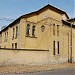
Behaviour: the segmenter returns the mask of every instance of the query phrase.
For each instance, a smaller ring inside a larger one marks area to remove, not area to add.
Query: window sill
[[[60,56],[60,54],[54,54],[56,55],[52,55],[55,56]]]
[[[60,54],[57,54],[57,56],[60,56]]]
[[[17,37],[14,38],[17,39]]]
[[[27,36],[25,37],[32,38],[36,38],[38,37],[32,36]]]
[[[14,40],[14,38],[11,39]]]

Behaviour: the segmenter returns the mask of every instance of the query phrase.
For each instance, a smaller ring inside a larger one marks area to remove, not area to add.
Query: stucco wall
[[[64,57],[64,53],[62,57],[62,55],[54,55],[56,56],[52,55],[52,54],[50,50],[43,50],[29,49],[21,49],[17,50],[13,49],[15,50],[7,49],[0,49],[0,65],[10,65],[15,64],[13,65],[20,64],[33,65],[37,65],[50,64],[54,64],[66,62],[68,61],[68,58],[66,57]]]
[[[31,64],[29,65],[43,64],[48,64],[48,55],[49,51],[45,51],[37,50],[39,51],[33,50],[28,51],[30,50],[6,50],[0,49],[0,65],[4,65],[15,64],[29,64],[27,65]]]

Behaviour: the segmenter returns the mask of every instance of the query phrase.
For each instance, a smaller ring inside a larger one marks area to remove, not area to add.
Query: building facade
[[[55,7],[50,5],[46,5],[46,6],[37,11],[24,15],[20,17],[13,22],[4,29],[1,31],[0,32],[0,48],[17,49],[34,49],[39,50],[37,49],[44,50],[49,50],[49,54],[52,59],[55,58],[60,58],[61,61],[67,61],[71,58],[69,57],[72,57],[74,62],[75,60],[75,37],[74,39],[75,35],[75,27],[73,24],[72,29],[72,33],[71,32],[71,26],[70,26],[71,22],[67,14],[63,11]],[[71,42],[72,44],[72,56],[70,56],[71,50]],[[72,39],[71,37],[71,33],[72,35]],[[69,21],[70,23],[68,23]]]

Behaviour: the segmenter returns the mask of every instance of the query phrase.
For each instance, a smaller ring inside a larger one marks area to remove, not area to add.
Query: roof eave
[[[63,24],[68,26],[71,27],[71,23],[70,23],[66,21],[62,20],[62,22]],[[72,23],[72,28],[75,28],[75,25],[73,24]]]

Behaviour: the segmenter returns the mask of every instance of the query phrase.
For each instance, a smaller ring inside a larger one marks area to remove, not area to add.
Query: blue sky
[[[48,0],[0,0],[0,18],[4,17],[5,18],[10,18],[15,19],[22,15],[23,15],[30,12],[35,11],[39,9],[48,4]],[[74,6],[75,0],[49,0],[49,4],[50,4],[56,7],[65,11],[66,13],[67,11],[67,15],[68,14],[70,18],[74,18],[75,16],[74,14],[75,10],[74,12],[75,8],[75,4]],[[13,21],[1,20],[0,21],[0,28],[5,25],[7,25],[11,23]]]

